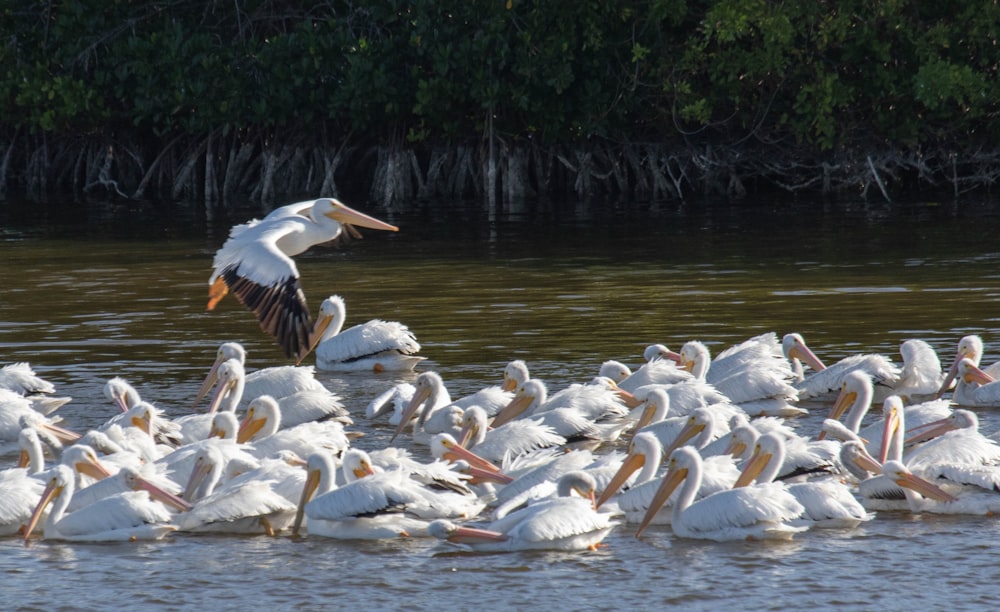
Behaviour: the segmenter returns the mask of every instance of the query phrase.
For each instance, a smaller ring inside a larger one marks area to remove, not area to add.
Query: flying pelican
[[[805,512],[799,520],[810,527],[825,528],[852,528],[873,518],[845,485],[837,480],[828,479],[824,480],[786,484],[786,488],[804,508]],[[773,482],[785,461],[785,440],[777,433],[767,433],[758,437],[752,453],[734,487],[744,487],[755,481],[759,484]]]
[[[343,297],[333,294],[321,303],[312,333],[318,368],[325,371],[358,372],[409,371],[426,358],[416,355],[421,348],[414,335],[407,326],[398,322],[376,319],[342,330],[346,317],[346,309]]]
[[[791,524],[805,512],[803,506],[779,484],[759,485],[717,492],[693,503],[696,493],[700,488],[703,475],[703,460],[696,450],[689,447],[680,447],[670,456],[667,472],[636,532],[636,537],[640,536],[676,488],[683,482],[679,497],[674,503],[671,524],[674,534],[679,537],[725,541],[732,540],[789,539],[808,528]]]
[[[151,485],[137,475],[132,479],[134,490],[106,498],[67,515],[66,509],[72,498],[75,488],[74,472],[67,466],[58,465],[51,470],[45,489],[24,531],[24,539],[28,540],[49,502],[54,504],[44,523],[44,538],[75,541],[130,541],[146,539],[159,539],[176,530],[172,523],[173,515],[165,504],[174,504],[185,508],[185,503],[174,496]]]
[[[261,396],[252,401],[249,405],[240,426],[237,436],[237,443],[248,443],[252,446],[250,453],[260,458],[271,456],[282,450],[289,450],[300,456],[307,456],[319,448],[325,449],[338,457],[350,446],[350,439],[341,422],[333,420],[307,422],[282,429],[283,412],[277,402],[269,396]]]
[[[226,461],[220,451],[215,446],[206,446],[199,451],[192,471],[184,490],[184,498],[194,501],[193,507],[178,518],[178,527],[184,531],[253,534],[264,533],[272,536],[291,525],[294,518],[295,504],[274,490],[275,481],[255,478],[232,480],[220,485]]]
[[[536,502],[492,522],[484,528],[461,526],[445,519],[432,521],[428,529],[431,536],[478,551],[560,550],[565,551],[596,550],[604,539],[618,524],[610,514],[595,511],[593,507],[595,484],[593,477],[584,472],[571,472],[558,479],[558,497]],[[579,496],[571,496],[575,491]]]
[[[228,359],[236,359],[245,371],[243,398],[252,399],[261,395],[268,395],[280,399],[302,391],[326,392],[327,390],[320,381],[315,378],[315,370],[313,366],[273,366],[246,373],[246,351],[242,344],[235,342],[225,342],[219,346],[215,359],[199,390],[194,402],[195,406],[217,382],[220,368]]]
[[[213,310],[218,302],[231,290],[243,304],[255,313],[263,330],[274,337],[287,355],[301,361],[309,351],[311,325],[308,307],[301,286],[299,273],[292,258],[315,245],[335,239],[340,235],[343,224],[398,232],[396,227],[354,210],[334,198],[320,198],[311,203],[305,202],[294,204],[272,213],[264,219],[233,227],[227,240],[215,255],[210,280],[208,310]]]

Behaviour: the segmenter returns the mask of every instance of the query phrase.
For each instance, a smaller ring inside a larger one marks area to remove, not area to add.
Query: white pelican
[[[960,339],[956,355],[943,382],[936,393],[938,397],[948,390],[958,374],[960,362],[967,357],[973,364],[981,369],[992,378],[1000,377],[1000,361],[988,366],[981,366],[984,348],[982,338],[977,335],[967,335]]]
[[[699,341],[689,341],[680,349],[681,367],[692,373],[696,379],[704,381],[712,385],[732,403],[740,406],[750,414],[757,415],[794,416],[805,414],[804,410],[791,404],[798,400],[798,392],[791,384],[794,375],[788,361],[782,357],[781,348],[774,333],[767,333],[750,339],[723,351],[713,361],[707,347]]]
[[[519,385],[530,378],[529,370],[526,364],[523,360],[511,360],[505,367],[503,373],[503,381],[500,388],[504,391],[511,392],[516,390]]]
[[[199,402],[217,382],[220,368],[228,359],[236,359],[244,369],[244,387],[242,397],[249,400],[264,394],[280,399],[303,391],[328,392],[320,381],[315,378],[315,368],[311,366],[293,366],[289,365],[269,367],[246,373],[246,350],[239,342],[227,342],[221,344],[217,350],[216,357],[197,394],[194,404]]]
[[[236,438],[238,427],[238,421],[234,413],[226,411],[215,414],[209,435],[204,439],[186,444],[157,460],[155,464],[165,473],[169,473],[180,482],[186,482],[190,475],[199,452],[203,448],[209,446],[216,447],[223,455],[227,464],[234,461],[243,466],[256,466],[259,462],[256,456],[249,453],[253,449],[248,445],[236,443]]]
[[[595,511],[593,507],[594,479],[584,472],[571,472],[559,479],[557,497],[539,501],[505,516],[482,528],[460,526],[448,520],[436,520],[430,524],[429,533],[434,537],[478,551],[560,550],[569,551],[596,550],[607,535],[618,525],[609,514]],[[577,492],[580,497],[573,497],[572,492]]]
[[[689,380],[694,377],[689,371],[679,368],[675,359],[661,358],[655,344],[647,348],[647,353],[651,353],[652,358],[648,360],[633,372],[623,363],[614,360],[604,361],[599,371],[599,376],[606,376],[614,380],[621,389],[632,392],[641,387],[648,385],[657,385],[674,384]]]
[[[408,477],[406,470],[398,469],[376,472],[367,454],[358,450],[351,450],[344,454],[343,469],[346,485],[334,488],[332,460],[327,452],[310,454],[307,465],[307,475],[293,531],[297,532],[305,514],[308,518],[307,528],[310,534],[343,539],[378,539],[427,535],[428,520],[445,516],[455,516],[453,506]],[[466,513],[468,509],[458,510],[459,515]]]
[[[852,528],[873,518],[858,501],[846,486],[837,480],[829,479],[818,481],[804,482],[787,484],[786,489],[806,510],[799,520],[811,527],[824,528]],[[785,461],[785,440],[777,433],[767,433],[758,437],[752,453],[734,487],[744,487],[755,481],[759,484],[773,482]]]
[[[3,445],[9,445],[16,450],[17,439],[22,428],[27,425],[42,427],[58,438],[63,444],[71,444],[79,439],[80,435],[58,426],[59,419],[45,416],[34,408],[32,400],[7,389],[0,389],[0,455],[7,453]]]
[[[106,382],[103,388],[103,392],[106,398],[116,405],[122,413],[127,412],[129,408],[139,403],[142,399],[139,393],[132,384],[122,377],[113,377]]]
[[[26,428],[21,431],[19,438],[20,453],[17,467],[0,471],[0,536],[11,535],[18,532],[30,519],[33,510],[44,489],[44,482],[37,476],[44,466],[44,459],[41,439],[34,428]]]
[[[902,358],[903,364],[899,379],[893,386],[893,393],[913,400],[915,398],[928,399],[934,396],[939,388],[945,385],[946,374],[942,372],[941,362],[936,352],[927,342],[917,339],[909,339],[901,343],[899,351]]]
[[[613,498],[623,513],[628,523],[642,523],[662,478],[657,476],[663,454],[662,444],[651,432],[638,431],[630,442],[626,457],[619,470],[604,489],[595,506],[599,508]],[[704,497],[715,492],[731,488],[740,473],[731,457],[720,455],[704,460],[705,472],[697,497]],[[669,501],[651,518],[649,524],[669,524],[673,504]],[[628,488],[618,493],[627,483],[637,469],[639,474]]]
[[[544,383],[537,379],[530,379],[521,384],[513,398],[494,418],[491,426],[498,427],[516,418],[541,419],[542,424],[549,426],[571,444],[596,444],[617,439],[621,432],[633,424],[627,419],[628,411],[613,382],[605,377],[594,384],[575,384],[549,397]]]
[[[407,326],[398,322],[376,319],[342,330],[346,317],[346,310],[343,298],[333,294],[321,303],[312,334],[318,368],[325,371],[358,372],[409,371],[426,358],[416,355],[421,348],[414,335]]]
[[[774,463],[775,478],[784,481],[807,479],[841,473],[842,467],[839,460],[840,444],[830,440],[822,440],[808,441],[804,438],[797,436],[788,437],[776,432],[769,432],[782,438],[781,463]],[[735,427],[732,432],[730,450],[735,458],[749,460],[763,433],[756,430],[754,426],[748,423]]]
[[[41,394],[50,394],[55,392],[55,388],[52,383],[38,376],[27,362],[21,362],[3,366],[0,370],[0,388],[9,390],[23,396]]]
[[[976,366],[970,358],[962,358],[957,365],[957,382],[951,400],[962,406],[985,407],[993,407],[1000,406],[1000,385],[993,376]]]
[[[289,205],[279,214],[233,227],[227,240],[215,255],[210,280],[208,310],[213,310],[218,302],[230,291],[247,307],[255,313],[263,330],[274,337],[287,355],[301,361],[309,351],[311,323],[307,304],[301,286],[299,273],[292,258],[315,245],[335,239],[341,232],[343,223],[390,231],[399,231],[396,227],[354,210],[333,198],[320,198],[310,204],[306,202]]]
[[[220,485],[226,460],[216,447],[206,446],[199,451],[192,471],[184,490],[184,497],[195,502],[192,508],[178,518],[178,526],[182,531],[203,532],[216,532],[250,534],[263,533],[272,536],[291,525],[295,512],[295,504],[274,490],[273,481],[262,479],[234,479]]]
[[[795,382],[800,384],[804,379],[804,364],[809,366],[816,372],[824,371],[826,367],[823,363],[806,344],[801,334],[795,333],[789,333],[782,337],[782,348],[784,356],[788,359],[791,364]]]
[[[495,385],[489,386],[456,400],[452,399],[441,377],[437,372],[427,371],[418,375],[414,383],[415,389],[413,395],[403,412],[391,440],[404,430],[411,420],[415,418],[414,433],[431,435],[446,432],[456,436],[460,434],[462,413],[467,406],[478,405],[490,415],[494,415],[511,400],[512,394]],[[426,442],[425,436],[418,436],[417,440],[422,443]]]
[[[51,470],[45,489],[25,529],[24,539],[28,540],[49,502],[54,504],[44,523],[44,538],[77,541],[130,541],[146,539],[159,539],[176,530],[172,523],[173,515],[163,503],[176,503],[176,498],[136,477],[134,481],[136,490],[109,497],[67,515],[66,509],[73,496],[75,485],[73,472],[68,466],[58,465]]]
[[[541,420],[521,419],[512,421],[499,427],[490,429],[488,425],[488,418],[485,410],[478,406],[469,406],[462,415],[462,429],[458,443],[490,461],[501,462],[507,457],[514,457],[534,450],[561,446],[566,443],[566,439],[555,432],[552,428],[542,424]]]
[[[847,357],[827,367],[822,368],[795,384],[799,399],[804,399],[819,396],[839,390],[846,375],[855,370],[860,370],[868,375],[874,382],[879,391],[877,399],[881,400],[890,393],[900,379],[901,371],[891,360],[880,354],[860,354]],[[809,350],[801,336],[796,334],[792,344],[801,346],[803,350]],[[814,368],[823,364],[819,362]]]
[[[670,456],[667,472],[636,532],[636,537],[640,536],[676,488],[683,482],[678,499],[674,502],[671,523],[674,534],[679,537],[724,541],[733,540],[789,539],[808,527],[792,525],[793,521],[802,515],[804,508],[782,485],[774,483],[720,491],[694,502],[695,495],[700,488],[703,475],[703,460],[696,450],[689,447],[680,447]]]
[[[248,406],[237,435],[237,443],[251,443],[250,453],[260,458],[271,456],[282,450],[289,450],[302,457],[322,448],[337,456],[341,455],[350,445],[350,439],[341,422],[335,420],[313,421],[298,424],[282,430],[283,411],[273,397],[261,396],[252,401]]]

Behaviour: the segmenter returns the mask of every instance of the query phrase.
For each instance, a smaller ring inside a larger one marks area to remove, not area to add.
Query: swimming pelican
[[[413,432],[431,435],[446,432],[456,436],[460,435],[462,414],[467,406],[478,405],[490,415],[494,415],[511,400],[512,394],[495,385],[489,386],[456,400],[452,399],[441,377],[437,372],[427,371],[418,375],[414,383],[415,389],[413,395],[401,416],[391,440],[395,439],[416,416]],[[415,440],[426,444],[427,436],[420,436]]]
[[[45,521],[43,529],[45,539],[55,539],[77,541],[130,541],[146,539],[159,539],[176,530],[172,523],[173,515],[164,504],[177,502],[174,497],[136,477],[134,482],[137,489],[107,498],[67,515],[65,510],[72,498],[75,488],[73,471],[67,466],[57,465],[51,471],[42,495],[25,529],[24,539],[28,540],[49,502],[54,504]]]
[[[981,366],[984,348],[982,338],[977,335],[967,335],[960,339],[956,355],[943,382],[937,392],[938,397],[948,390],[958,374],[959,366],[962,359],[968,358],[973,365],[981,369],[992,378],[1000,377],[1000,361],[988,366]]]
[[[879,392],[876,398],[880,401],[889,394],[900,379],[901,371],[891,360],[881,354],[860,354],[847,357],[806,377],[795,384],[799,399],[806,399],[837,391],[841,389],[844,378],[850,371],[859,370],[867,374],[874,382]],[[796,334],[792,344],[799,345],[805,350],[809,350],[801,336]],[[823,363],[819,362],[814,368]]]
[[[558,496],[533,503],[489,524],[484,529],[457,525],[449,520],[434,520],[427,529],[433,537],[479,551],[559,550],[564,551],[596,550],[604,539],[618,524],[610,514],[594,511],[593,504],[595,484],[593,478],[584,472],[570,472],[558,480]],[[575,492],[580,496],[571,496]]]
[[[787,484],[786,488],[804,508],[805,512],[799,520],[811,527],[824,528],[852,528],[873,518],[845,485],[837,480],[827,479],[818,481],[803,482]],[[785,462],[785,440],[777,433],[767,433],[758,437],[752,453],[734,487],[743,487],[755,482],[759,483],[772,483]]]
[[[679,537],[725,541],[732,540],[789,539],[808,528],[791,524],[805,512],[803,506],[779,483],[719,491],[694,503],[695,494],[700,488],[703,475],[703,460],[696,450],[689,447],[680,447],[670,456],[667,472],[636,532],[636,537],[640,537],[655,515],[678,486],[683,482],[679,498],[674,502],[671,523],[674,534]]]
[[[523,360],[512,360],[505,366],[503,374],[503,381],[500,388],[504,391],[511,392],[516,390],[519,385],[530,378],[529,370],[526,364]]]
[[[194,501],[193,507],[178,518],[178,526],[182,531],[203,532],[216,532],[250,534],[264,533],[272,536],[291,525],[294,519],[295,504],[274,490],[274,481],[262,479],[234,479],[220,485],[226,460],[215,446],[205,446],[198,452],[194,466],[184,490],[184,498]]]
[[[26,428],[21,431],[19,438],[20,453],[17,467],[0,471],[0,536],[11,535],[18,532],[30,519],[33,510],[44,489],[44,482],[37,476],[44,466],[44,459],[41,439],[34,428]]]
[[[5,444],[16,448],[18,437],[23,426],[30,425],[43,428],[56,437],[64,444],[71,444],[77,441],[80,435],[63,428],[57,424],[60,419],[46,416],[33,407],[32,400],[7,389],[0,389],[0,454],[6,454]]]
[[[621,389],[632,392],[641,387],[648,385],[657,385],[674,384],[694,378],[690,372],[679,367],[676,359],[668,358],[661,358],[661,354],[657,347],[663,345],[651,345],[647,350],[647,361],[633,372],[624,364],[615,360],[604,361],[599,371],[599,376],[607,376],[616,382]],[[670,352],[672,356],[679,354]]]
[[[901,343],[899,351],[902,358],[903,364],[899,379],[893,386],[893,393],[908,398],[912,401],[916,398],[929,399],[936,396],[937,391],[945,385],[946,373],[942,372],[941,362],[935,350],[925,341],[918,339],[909,339]]]
[[[809,366],[816,372],[821,372],[827,368],[823,363],[806,344],[801,334],[795,333],[789,333],[782,337],[782,348],[784,356],[788,359],[792,367],[795,382],[800,384],[804,379],[804,364]]]
[[[599,508],[612,499],[616,501],[619,509],[623,512],[628,523],[642,523],[662,478],[657,476],[664,450],[659,440],[651,432],[639,431],[633,436],[625,459],[599,497],[595,506]],[[740,473],[730,455],[708,457],[704,462],[704,476],[696,497],[701,498],[721,490],[730,489]],[[670,524],[672,505],[669,501],[650,519],[649,524]],[[632,484],[625,490],[618,493],[627,483],[636,470],[640,470]]]
[[[280,399],[303,391],[328,392],[320,381],[315,378],[315,370],[313,366],[293,366],[289,365],[269,367],[246,373],[246,351],[242,344],[235,342],[225,342],[219,346],[215,359],[198,392],[194,402],[195,406],[217,382],[220,368],[228,359],[236,359],[244,369],[244,388],[241,398],[248,400],[265,394]]]
[[[798,399],[798,393],[791,383],[794,375],[788,361],[781,357],[781,348],[774,333],[767,333],[749,339],[722,352],[713,361],[707,347],[699,341],[689,341],[680,349],[681,367],[692,373],[696,379],[704,381],[712,385],[732,403],[741,407],[750,415],[797,416],[807,412],[793,405]]]
[[[374,319],[342,331],[346,318],[346,310],[343,298],[333,294],[322,302],[312,332],[318,368],[325,371],[358,372],[409,371],[426,358],[416,355],[421,348],[414,335],[407,326],[397,322]]]
[[[301,287],[299,272],[292,258],[315,245],[332,240],[339,236],[344,224],[398,232],[396,227],[354,210],[333,198],[320,198],[310,204],[305,202],[284,207],[284,211],[264,219],[233,227],[227,240],[215,255],[210,280],[208,310],[213,310],[218,302],[231,290],[243,304],[255,313],[263,330],[274,337],[287,355],[301,361],[309,351],[311,325],[307,303]]]
[[[951,400],[962,406],[987,407],[1000,406],[1000,385],[993,376],[976,366],[970,358],[963,358],[957,362],[957,381]]]
[[[541,420],[521,419],[512,421],[499,427],[490,429],[486,412],[480,406],[471,406],[462,414],[462,427],[459,443],[486,459],[496,462],[542,448],[558,447],[566,444],[566,439],[555,432],[552,428],[542,424]]]
[[[282,450],[290,450],[300,456],[308,456],[322,447],[338,457],[350,446],[350,439],[341,422],[335,420],[313,421],[298,424],[282,430],[283,411],[274,399],[268,396],[261,396],[250,402],[237,434],[237,443],[251,443],[250,453],[261,458],[273,455]]]
[[[0,370],[0,388],[9,390],[23,396],[42,394],[50,394],[55,392],[55,388],[52,383],[36,375],[29,363],[20,362],[3,366]]]

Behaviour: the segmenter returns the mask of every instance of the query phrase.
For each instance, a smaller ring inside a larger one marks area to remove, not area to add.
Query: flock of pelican
[[[311,320],[292,256],[355,225],[384,230],[397,229],[328,198],[286,206],[263,219],[235,227],[213,263],[209,310],[229,291],[256,314],[262,327],[298,362],[315,349],[318,368],[335,371],[405,372],[409,381],[387,387],[362,409],[367,423],[393,429],[387,446],[365,452],[353,444],[368,433],[355,424],[362,407],[348,407],[316,378],[313,366],[287,365],[247,372],[245,350],[236,342],[222,343],[186,414],[172,418],[119,376],[106,381],[104,392],[115,415],[90,432],[75,432],[57,414],[69,400],[22,362],[0,369],[0,455],[17,453],[17,466],[0,471],[0,535],[75,541],[145,540],[201,532],[351,539],[427,537],[470,550],[595,550],[621,524],[632,524],[636,538],[647,538],[650,525],[668,526],[675,537],[717,540],[788,539],[812,529],[852,529],[884,512],[987,514],[1000,510],[1000,444],[979,432],[975,408],[1000,406],[1000,365],[983,367],[983,343],[978,336],[963,337],[948,371],[928,343],[909,339],[900,346],[901,365],[879,353],[850,356],[827,366],[797,333],[757,335],[712,357],[705,343],[689,340],[676,353],[660,343],[647,347],[637,368],[609,359],[588,379],[557,390],[531,375],[527,362],[511,360],[493,382],[462,398],[453,397],[439,371],[412,373],[423,360],[416,338],[403,324],[376,320],[344,330],[344,301],[336,295],[325,300],[315,321]],[[829,406],[829,416],[816,431],[804,431],[802,399]]]

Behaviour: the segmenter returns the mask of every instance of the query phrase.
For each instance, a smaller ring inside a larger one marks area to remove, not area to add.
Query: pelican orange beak
[[[169,507],[173,508],[180,512],[186,512],[191,510],[193,506],[184,499],[169,492],[141,477],[135,478],[135,490],[144,490],[154,499]]]
[[[213,397],[208,410],[209,414],[217,412],[220,405],[224,397],[236,387],[236,379],[227,379],[224,383],[219,385],[216,389],[216,393]]]
[[[496,414],[491,424],[494,429],[520,416],[528,407],[535,398],[527,394],[521,394],[515,396],[507,405]]]
[[[503,473],[491,470],[487,470],[469,465],[467,461],[463,461],[463,465],[458,469],[462,474],[469,475],[468,484],[481,484],[485,482],[491,482],[506,485],[513,481],[513,478]]]
[[[313,497],[319,485],[320,479],[320,470],[309,470],[307,474],[291,531],[293,536],[298,536],[304,518],[305,506]]]
[[[352,471],[355,477],[359,479],[377,474],[374,469],[367,461],[361,463],[358,467],[354,468]]]
[[[30,461],[30,457],[27,451],[23,449],[19,451],[16,467],[21,468],[25,468],[29,465]]]
[[[114,394],[113,399],[114,403],[119,407],[122,413],[128,412],[129,407],[126,403],[125,395],[118,394]]]
[[[611,380],[611,385],[613,390],[622,401],[627,408],[632,409],[636,408],[642,403],[634,394],[619,387],[617,383]]]
[[[853,458],[854,463],[863,470],[874,474],[878,474],[882,472],[882,465],[873,457],[866,450],[863,445],[858,445],[858,452]]]
[[[899,427],[900,422],[899,415],[895,406],[891,407],[888,415],[886,415],[883,431],[880,454],[880,462],[884,464],[887,458],[889,448],[889,444],[894,434]]]
[[[846,385],[842,385],[841,390],[833,405],[827,418],[838,421],[852,404],[857,400],[857,392],[848,390]],[[823,440],[826,436],[826,432],[820,432],[816,439]]]
[[[199,402],[217,382],[218,376],[218,371],[220,366],[225,360],[222,354],[218,354],[207,375],[199,389],[192,405],[192,407],[196,406]]]
[[[490,542],[499,542],[507,540],[508,536],[502,533],[484,529],[461,526],[456,526],[447,536],[447,540],[453,543],[460,544],[470,544]]]
[[[644,407],[632,431],[637,432],[651,423],[656,411],[655,405],[654,405],[647,401],[643,401]]]
[[[309,348],[296,363],[298,365],[304,357],[314,350],[333,320],[333,316],[329,315],[322,315],[317,318],[310,335]]]
[[[907,446],[936,438],[948,432],[957,429],[949,418],[938,419],[909,429],[908,433],[913,434],[910,438],[906,439],[905,444]]]
[[[148,435],[152,436],[152,419],[147,411],[140,416],[133,416],[131,419],[131,425],[146,433]]]
[[[809,365],[816,372],[822,371],[826,369],[825,364],[804,344],[797,340],[788,352],[789,358],[797,359]]]
[[[91,477],[97,480],[101,480],[112,475],[107,468],[100,461],[96,459],[85,459],[74,464],[73,467],[77,472]]]
[[[595,509],[607,502],[625,483],[631,475],[645,465],[645,455],[640,453],[630,453],[595,502]]]
[[[635,537],[639,538],[643,532],[658,512],[664,506],[671,495],[679,485],[687,476],[688,468],[682,468],[676,469],[672,466],[664,478],[656,492],[636,532]]]
[[[747,486],[754,482],[773,457],[771,453],[761,453],[759,444],[754,453],[734,483],[732,488],[738,488]]]
[[[57,439],[58,441],[64,445],[71,445],[79,441],[82,435],[53,423],[43,422],[35,426],[43,429]]]
[[[468,443],[478,428],[472,421],[463,425],[459,433],[458,442],[459,445],[466,448],[468,447]]]
[[[441,440],[446,450],[441,457],[450,462],[454,462],[458,460],[465,460],[471,467],[475,467],[498,474],[502,473],[498,467],[489,461],[469,450],[454,443],[450,440]]]
[[[25,529],[23,539],[27,541],[42,515],[45,508],[57,497],[62,494],[63,486],[59,484],[57,478],[51,477],[38,502],[32,513]]]
[[[323,214],[340,223],[381,230],[397,232],[399,228],[353,209],[347,206],[335,199],[330,199],[333,203],[334,210]]]
[[[679,448],[704,430],[705,424],[696,420],[695,418],[689,417],[688,421],[668,448],[663,451],[663,456],[668,457],[678,448]]]
[[[994,378],[967,359],[963,359],[960,363],[960,369],[963,379],[967,383],[976,383],[983,385],[995,382]]]
[[[922,478],[908,472],[905,472],[898,475],[894,480],[898,486],[908,488],[919,493],[925,497],[942,502],[955,502],[957,498],[949,494],[937,486]]]
[[[501,385],[501,389],[506,392],[512,392],[516,389],[517,385],[517,380],[504,373],[503,380]]]
[[[431,394],[431,388],[428,386],[420,386],[417,390],[404,410],[401,416],[400,422],[390,439],[390,443],[401,433],[413,418],[418,408]]]
[[[197,489],[211,470],[211,466],[200,457],[196,461],[181,496],[185,501],[195,501],[194,496]]]
[[[688,372],[693,372],[695,364],[694,360],[685,358],[683,355],[678,355],[678,366],[679,368]]]
[[[267,418],[254,418],[254,410],[250,408],[240,425],[237,435],[237,442],[242,444],[252,439],[263,427],[266,424]]]

